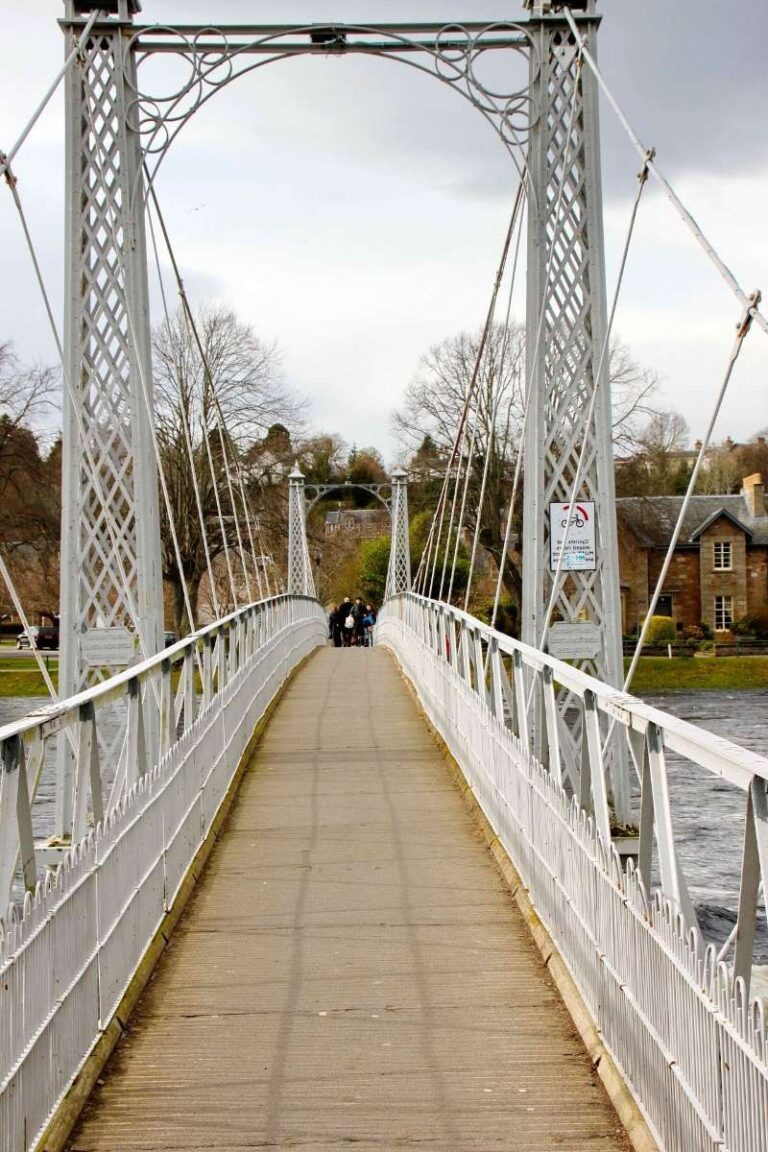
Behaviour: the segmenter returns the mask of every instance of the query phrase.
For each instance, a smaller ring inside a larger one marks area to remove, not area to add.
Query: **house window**
[[[733,621],[733,601],[731,596],[715,596],[715,631],[726,631],[730,629]]]
[[[730,541],[715,541],[713,546],[714,548],[714,570],[732,570],[732,550]]]

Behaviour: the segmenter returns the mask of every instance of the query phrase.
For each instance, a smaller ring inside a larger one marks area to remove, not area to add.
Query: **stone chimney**
[[[763,481],[761,473],[755,473],[743,479],[742,484],[742,492],[750,518],[766,518],[766,510]]]

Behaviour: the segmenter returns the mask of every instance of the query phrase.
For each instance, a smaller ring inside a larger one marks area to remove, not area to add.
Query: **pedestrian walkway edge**
[[[214,818],[210,829],[190,864],[172,906],[165,915],[149,944],[135,973],[116,1009],[73,1082],[60,1101],[46,1127],[34,1146],[33,1152],[63,1152],[70,1135],[105,1066],[126,1028],[130,1017],[139,1001],[204,870],[245,774],[271,717],[287,688],[300,670],[316,654],[314,650],[297,663],[276,692],[256,726]]]
[[[599,1030],[571,974],[554,941],[538,916],[516,867],[489,822],[473,793],[458,763],[440,734],[428,717],[415,687],[392,649],[388,649],[425,723],[441,753],[454,782],[462,794],[465,805],[482,835],[498,869],[524,920],[563,1002],[577,1030],[635,1152],[664,1152],[630,1090],[621,1071],[602,1040]]]

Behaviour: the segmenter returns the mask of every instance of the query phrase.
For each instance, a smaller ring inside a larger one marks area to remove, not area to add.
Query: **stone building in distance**
[[[679,633],[689,625],[707,624],[717,639],[730,639],[732,623],[750,614],[768,615],[768,520],[762,476],[758,472],[744,479],[738,495],[705,495],[692,497],[655,614],[672,617]],[[637,631],[645,616],[684,500],[681,496],[625,497],[616,500],[619,537],[622,629],[625,634]]]

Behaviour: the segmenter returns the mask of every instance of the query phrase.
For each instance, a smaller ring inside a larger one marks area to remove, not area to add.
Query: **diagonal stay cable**
[[[517,235],[515,252],[510,280],[500,357],[497,372],[497,386],[494,398],[489,437],[489,447],[486,452],[476,514],[467,586],[465,591],[464,610],[468,611],[469,602],[478,548],[491,456],[490,446],[496,438],[498,413],[507,354],[510,340],[510,322],[512,303],[516,281],[522,234],[522,211]]]
[[[21,224],[48,320],[61,365],[66,394],[76,422],[92,484],[104,514],[104,522],[114,554],[129,613],[134,623],[143,659],[148,657],[141,632],[137,626],[139,617],[120,550],[120,543],[112,520],[108,498],[103,489],[100,473],[93,454],[77,398],[68,373],[63,347],[54,316],[50,299],[22,204],[18,192],[16,179],[10,169],[6,168],[5,179],[10,189]],[[154,694],[159,702],[157,687],[152,680]]]
[[[759,291],[755,291],[747,300],[730,353],[724,377],[717,395],[709,423],[698,453],[665,557],[623,686],[624,690],[628,690],[635,672],[653,615],[674,555],[684,521],[695,487],[733,371],[747,335],[756,316],[756,310],[761,298]]]
[[[768,334],[768,321],[754,302],[754,295],[748,296],[663,174],[653,159],[648,164],[648,171],[662,188],[678,214],[697,242],[743,307],[751,310],[753,318],[764,333]],[[563,7],[563,12],[583,56],[639,155],[644,158],[648,156],[649,151],[640,140],[609,86],[587,46],[586,40],[582,35],[568,7]]]
[[[20,149],[55,93],[59,85],[81,53],[94,25],[101,14],[98,6],[91,14],[84,27],[82,32],[53,81],[19,136],[7,153],[0,152],[0,178],[8,173],[14,160]]]
[[[214,382],[210,366],[186,292],[179,266],[153,182],[149,178],[145,165],[149,191],[171,264],[183,310],[207,375],[217,418],[217,425],[233,512],[244,577],[250,600],[252,596],[250,582],[244,560],[245,553],[234,494],[225,441],[229,444],[229,451],[235,466],[259,591],[263,592],[253,536],[250,511],[242,477],[242,473],[232,437],[228,428]]]
[[[473,395],[493,319],[497,299],[512,238],[519,205],[524,195],[522,180],[518,185],[496,275],[482,334],[458,428],[454,440],[453,448],[446,470],[446,477],[433,520],[433,525],[439,521],[436,543],[435,542],[432,581],[428,587],[433,588],[445,514],[448,481],[463,439],[468,411]]]
[[[183,397],[179,396],[179,410],[183,438],[189,466],[208,577],[217,618],[221,615],[217,596],[207,531],[189,426],[188,417]],[[160,264],[152,214],[148,210],[147,215],[149,223],[150,235],[160,287],[167,329],[171,332],[171,323]],[[164,229],[164,223],[155,199],[153,190],[153,200],[161,229]],[[183,587],[187,585],[182,566],[180,571]],[[192,615],[191,602],[187,611]],[[185,595],[185,602],[188,598],[188,591]],[[194,625],[190,624],[191,630],[194,631]]]

